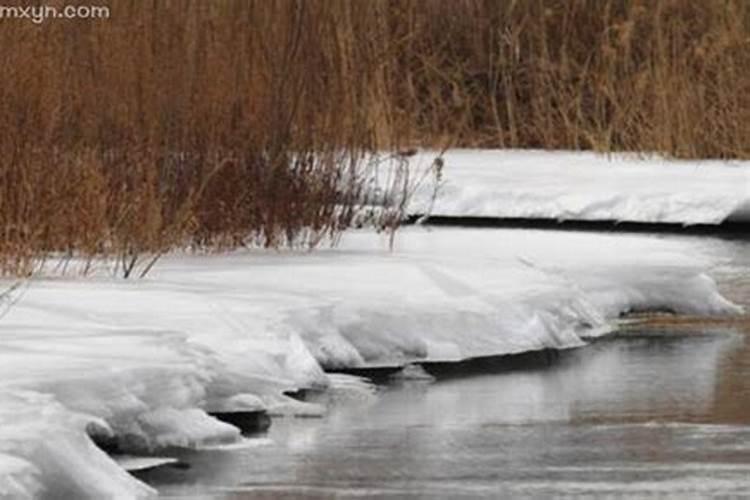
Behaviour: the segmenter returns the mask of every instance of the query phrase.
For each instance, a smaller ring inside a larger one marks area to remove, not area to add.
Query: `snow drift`
[[[429,180],[420,186],[408,207],[408,213],[421,215],[427,213],[438,216],[512,218],[593,221],[694,224],[717,224],[725,221],[750,222],[750,163],[717,161],[671,161],[655,157],[640,158],[633,154],[602,155],[586,152],[499,150],[450,150],[444,156],[443,180],[433,201],[434,183]],[[435,153],[424,152],[410,162],[419,170],[433,162]]]
[[[0,498],[34,498],[64,491],[72,498],[141,498],[155,493],[133,478],[94,445],[90,436],[112,440],[124,451],[152,451],[167,447],[208,447],[238,442],[240,431],[209,416],[210,411],[267,409],[272,414],[320,414],[324,408],[290,399],[282,394],[288,389],[330,387],[335,398],[368,400],[373,388],[351,378],[327,375],[322,368],[405,364],[417,360],[456,360],[477,356],[579,346],[586,338],[610,331],[617,316],[629,310],[662,309],[699,314],[730,314],[740,310],[720,296],[712,280],[702,271],[714,262],[692,252],[689,242],[669,242],[647,237],[499,230],[429,230],[413,228],[400,233],[394,253],[388,252],[380,236],[369,232],[349,234],[340,248],[314,253],[244,252],[221,256],[169,256],[146,280],[126,282],[105,278],[36,280],[19,289],[14,303],[0,319]]]

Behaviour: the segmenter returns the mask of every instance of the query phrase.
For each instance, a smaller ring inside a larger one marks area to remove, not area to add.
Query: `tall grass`
[[[478,146],[650,151],[681,157],[750,157],[750,3],[740,0],[513,0],[416,1],[407,4],[397,0],[411,41],[409,50],[402,55],[402,93],[419,125],[418,141],[453,135],[461,144]]]
[[[0,268],[13,273],[26,272],[36,257],[53,252],[90,256],[108,255],[119,260],[124,275],[130,275],[143,255],[156,255],[177,245],[221,249],[251,242],[269,245],[316,243],[324,233],[334,233],[346,226],[357,198],[363,154],[381,145],[395,146],[386,55],[391,53],[382,18],[385,5],[334,1],[202,1],[194,0],[149,2],[121,0],[111,3],[111,19],[91,21],[49,21],[40,26],[18,20],[4,20],[0,30],[0,56],[4,62],[0,102]]]
[[[312,244],[347,227],[362,195],[366,153],[410,146],[441,147],[448,145],[651,151],[679,157],[750,158],[750,4],[740,0],[299,0],[111,0],[109,20],[49,20],[41,25],[7,18],[0,23],[0,57],[4,65],[0,83],[0,271],[23,275],[39,257],[54,254],[115,258],[124,275],[147,269],[150,258],[175,247],[218,249],[251,243],[270,246]]]

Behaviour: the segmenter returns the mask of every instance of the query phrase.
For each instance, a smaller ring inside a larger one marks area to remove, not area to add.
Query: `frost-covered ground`
[[[632,155],[602,155],[580,152],[492,150],[450,150],[445,155],[444,179],[431,210],[434,185],[432,181],[423,183],[409,206],[409,213],[443,216],[515,218],[693,224],[716,224],[725,220],[750,221],[750,162],[693,161],[669,161],[658,158],[643,159]],[[413,159],[412,164],[423,168],[433,161],[435,153],[425,152]]]
[[[706,270],[722,264],[721,253],[696,253],[689,241],[664,241],[654,237],[501,230],[434,230],[416,227],[401,231],[392,254],[382,236],[362,231],[347,235],[340,248],[312,253],[244,252],[221,256],[168,256],[145,281],[113,280],[107,277],[38,279],[20,289],[0,320],[0,498],[31,498],[51,493],[66,498],[141,498],[155,492],[130,476],[91,442],[87,434],[115,436],[128,452],[157,451],[166,447],[208,447],[239,442],[240,431],[209,416],[207,412],[266,409],[273,414],[318,414],[326,409],[284,397],[283,390],[308,387],[328,388],[340,397],[370,398],[370,386],[352,377],[328,376],[322,368],[404,364],[416,360],[456,360],[469,357],[581,345],[586,337],[608,333],[619,314],[631,310],[664,309],[693,314],[732,314],[740,310],[720,296]]]

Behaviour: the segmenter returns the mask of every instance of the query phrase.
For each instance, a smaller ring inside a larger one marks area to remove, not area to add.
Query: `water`
[[[193,452],[179,456],[190,468],[164,468],[141,475],[167,498],[258,499],[384,498],[435,499],[524,497],[539,498],[723,498],[750,497],[750,332],[737,328],[715,326],[676,329],[642,328],[609,337],[586,347],[520,364],[509,371],[501,361],[474,369],[439,374],[436,383],[396,382],[383,386],[375,403],[335,407],[326,419],[276,419],[267,436],[242,449]],[[697,253],[721,252],[724,262],[713,271],[727,296],[750,306],[750,246],[749,242],[703,239],[696,242]]]

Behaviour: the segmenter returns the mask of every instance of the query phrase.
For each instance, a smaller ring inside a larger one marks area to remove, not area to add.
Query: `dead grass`
[[[462,1],[396,2],[411,22],[405,30],[412,41],[400,59],[405,77],[400,89],[419,125],[418,139],[458,136],[460,144],[476,146],[646,151],[691,158],[750,158],[750,4],[740,0],[539,0],[512,1],[466,0]]]
[[[249,243],[276,247],[282,245],[311,245],[346,227],[358,194],[363,154],[383,145],[397,147],[388,98],[389,75],[385,69],[388,39],[379,20],[385,4],[354,6],[351,2],[235,1],[168,1],[148,3],[123,1],[111,2],[111,19],[95,21],[50,21],[41,26],[21,21],[5,21],[0,32],[0,51],[5,67],[0,95],[0,269],[13,274],[28,272],[35,258],[51,253],[89,257],[106,255],[119,261],[124,275],[131,275],[144,255],[157,255],[175,246],[217,250]]]
[[[678,315],[680,316],[661,314],[644,314],[629,318],[630,322],[623,325],[623,329],[627,330],[638,329],[643,326],[652,327],[667,327],[670,329],[679,329],[694,330],[698,328],[726,327],[738,329],[744,332],[750,333],[750,316],[746,315],[738,316],[716,317],[694,316]]]
[[[348,226],[361,195],[365,153],[416,145],[440,148],[450,145],[650,151],[681,157],[749,158],[750,150],[750,4],[740,0],[505,0],[303,0],[167,0],[146,3],[133,0],[110,0],[111,19],[91,21],[48,21],[39,26],[24,20],[4,20],[0,29],[0,54],[4,66],[0,90],[0,271],[11,274],[27,274],[36,260],[50,254],[116,258],[125,274],[147,269],[150,258],[175,247],[215,250],[247,244],[312,246]]]

